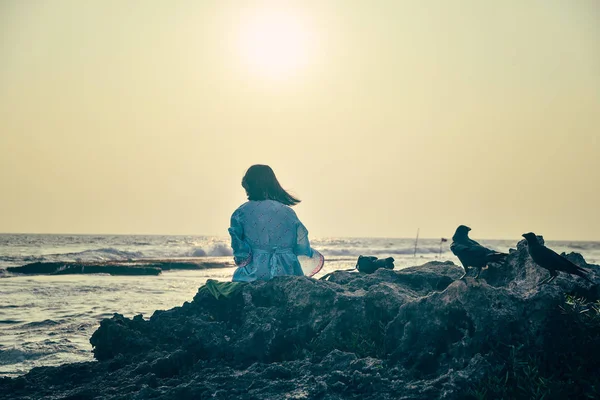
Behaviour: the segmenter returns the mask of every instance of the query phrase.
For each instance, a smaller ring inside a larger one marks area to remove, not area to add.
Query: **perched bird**
[[[541,267],[547,269],[550,273],[551,276],[541,281],[540,284],[548,283],[554,280],[558,275],[558,271],[562,271],[571,274],[579,276],[591,283],[595,283],[587,277],[588,271],[576,265],[567,259],[561,256],[552,250],[539,243],[537,236],[531,232],[521,235],[526,239],[529,253],[534,262]]]
[[[464,225],[460,225],[452,238],[453,241],[450,248],[454,255],[458,257],[466,271],[470,267],[476,268],[478,271],[475,279],[478,279],[482,269],[490,263],[501,262],[505,259],[508,254],[494,251],[483,246],[468,237],[468,232],[472,229]],[[465,271],[465,275],[461,279],[466,275]]]

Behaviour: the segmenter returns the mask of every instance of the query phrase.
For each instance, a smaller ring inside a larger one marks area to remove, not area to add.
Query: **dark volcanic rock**
[[[97,265],[93,264],[73,262],[37,262],[18,267],[8,267],[7,270],[12,273],[29,274],[33,274],[37,275],[42,274],[62,275],[71,274],[93,274],[104,273],[112,275],[158,275],[162,272],[160,268],[152,267],[141,265],[130,265],[108,264]]]
[[[517,245],[517,250],[512,249],[505,265],[494,265],[482,271],[481,276],[488,284],[498,287],[504,287],[520,291],[531,290],[543,280],[549,276],[549,272],[535,263],[528,254],[526,240],[521,240]],[[566,293],[587,298],[593,300],[600,299],[600,286],[592,284],[579,277],[559,271],[559,275],[550,285],[556,286]],[[588,270],[590,280],[600,283],[600,268],[596,265],[588,264],[579,253],[563,254],[565,257],[575,264]],[[544,244],[544,237],[538,236],[540,243]]]
[[[464,270],[450,262],[434,262],[398,271],[382,269],[368,275],[351,272],[336,272],[326,281],[297,277],[281,277],[268,281],[249,284],[231,298],[217,300],[206,291],[199,291],[191,302],[167,311],[156,311],[148,321],[139,316],[132,319],[117,315],[103,321],[91,339],[97,362],[34,369],[24,377],[0,380],[0,398],[167,399],[463,399],[469,389],[494,373],[501,361],[494,355],[498,346],[517,346],[532,354],[555,344],[550,338],[555,337],[565,292],[594,295],[597,289],[580,279],[564,276],[554,285],[536,285],[546,272],[532,263],[523,247],[519,246],[509,256],[505,267],[483,271],[479,281],[469,278],[460,282]],[[574,262],[586,263],[581,257],[570,255]]]
[[[49,274],[55,275],[74,274],[97,274],[101,273],[113,275],[159,275],[162,271],[178,269],[189,270],[199,270],[203,269],[229,267],[233,266],[232,264],[207,261],[191,260],[160,260],[155,260],[108,261],[94,262],[36,262],[17,267],[8,267],[7,270],[12,273],[26,274],[30,275]]]
[[[396,271],[385,269],[378,269],[372,274],[361,274],[356,271],[349,272],[345,271],[336,272],[329,277],[328,281],[343,285],[348,290],[368,289],[373,285],[377,285],[383,282],[395,285],[400,289],[409,291],[414,296],[425,295],[434,291],[443,290],[456,279],[460,278],[464,273],[464,269],[456,265],[450,261],[445,262],[433,261],[417,267],[411,267]]]

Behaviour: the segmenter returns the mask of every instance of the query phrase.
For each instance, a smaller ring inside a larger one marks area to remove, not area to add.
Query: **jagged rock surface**
[[[532,291],[544,279],[549,276],[549,272],[535,263],[528,254],[526,240],[521,240],[517,245],[517,249],[512,249],[505,265],[492,265],[487,269],[482,271],[481,276],[488,284],[498,287],[505,287],[511,290],[521,291]],[[590,299],[595,300],[600,298],[600,285],[593,285],[579,277],[559,271],[559,276],[553,281],[552,285],[561,288],[563,292]],[[568,254],[560,254],[575,264],[589,271],[589,278],[594,282],[600,283],[600,268],[595,265],[588,264],[581,254],[572,252]],[[543,236],[537,236],[540,243],[544,244]]]
[[[297,277],[285,277],[249,284],[232,298],[216,300],[207,291],[199,291],[193,301],[167,311],[156,311],[148,321],[139,316],[131,319],[118,315],[104,320],[91,339],[97,362],[73,364],[50,368],[37,368],[17,379],[0,379],[0,398],[23,399],[45,398],[68,399],[327,399],[462,399],[470,387],[483,379],[492,369],[494,360],[488,356],[499,343],[528,345],[533,350],[543,348],[546,336],[551,335],[559,305],[563,303],[565,292],[598,297],[597,288],[576,277],[562,276],[554,284],[537,286],[547,272],[533,264],[521,243],[509,256],[505,267],[485,270],[478,281],[471,278],[459,280],[464,270],[450,262],[435,262],[398,271],[381,269],[370,275],[337,271],[326,281]],[[597,266],[588,266],[592,280],[599,281]],[[586,263],[580,256],[571,254],[572,262]]]

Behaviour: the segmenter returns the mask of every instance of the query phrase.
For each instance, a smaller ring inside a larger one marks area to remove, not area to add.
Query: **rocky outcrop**
[[[190,270],[198,270],[211,268],[232,267],[234,264],[193,260],[163,260],[157,259],[155,260],[108,261],[98,262],[36,262],[17,267],[7,267],[8,272],[15,273],[33,275],[47,274],[54,275],[77,274],[97,274],[101,273],[113,275],[159,275],[162,271],[179,269]]]
[[[398,271],[380,269],[369,275],[342,271],[334,273],[326,281],[300,277],[281,277],[268,281],[249,284],[230,298],[216,300],[208,291],[199,291],[192,301],[170,310],[155,312],[148,321],[139,316],[132,319],[117,315],[103,321],[91,339],[97,362],[73,364],[52,368],[37,368],[21,378],[0,380],[0,398],[30,399],[47,397],[77,399],[231,399],[462,399],[481,394],[477,388],[506,368],[505,349],[517,349],[527,354],[541,354],[551,348],[557,352],[557,337],[569,323],[561,309],[565,302],[565,292],[599,297],[595,287],[576,277],[560,277],[555,284],[537,286],[545,271],[531,263],[523,245],[511,252],[503,269],[486,269],[477,281],[469,277],[459,280],[464,270],[450,262],[435,262]],[[569,349],[560,362],[567,362],[578,350]],[[597,266],[587,266],[593,270],[591,278],[598,282]],[[578,255],[570,255],[575,261],[584,262]]]
[[[482,279],[492,286],[499,287],[505,287],[510,290],[523,291],[532,291],[544,279],[549,276],[549,271],[535,264],[529,255],[527,249],[526,241],[522,240],[517,245],[517,249],[510,249],[510,255],[504,265],[492,265],[481,273]],[[564,292],[593,300],[600,298],[600,286],[591,284],[580,278],[560,271],[558,276],[551,285],[561,288]],[[594,282],[600,283],[600,268],[595,265],[588,264],[581,254],[576,253],[564,254],[560,254],[577,265],[589,271],[589,278]],[[539,243],[544,244],[543,236],[538,236]]]

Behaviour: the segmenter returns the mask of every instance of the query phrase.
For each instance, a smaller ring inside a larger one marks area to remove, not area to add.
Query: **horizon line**
[[[148,234],[144,233],[43,233],[21,232],[0,232],[0,235],[29,235],[70,236],[185,236],[208,237],[212,237],[227,238],[227,235],[193,234],[162,234],[152,233]],[[316,236],[312,239],[340,238],[343,239],[387,239],[416,240],[416,237],[397,237],[375,236]],[[585,240],[563,239],[552,239],[547,242],[583,242],[598,243],[600,240]],[[419,240],[437,240],[446,239],[449,243],[451,240],[451,236],[446,237],[419,237]],[[477,240],[485,240],[508,241],[515,239],[499,238],[480,238]],[[525,239],[519,239],[517,242]],[[544,235],[537,235],[544,237]]]

